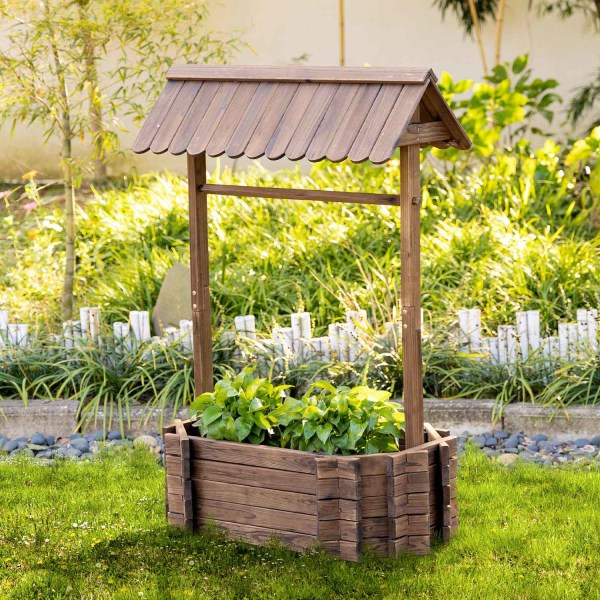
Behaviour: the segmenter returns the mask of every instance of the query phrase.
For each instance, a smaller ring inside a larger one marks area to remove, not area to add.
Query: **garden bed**
[[[410,449],[388,454],[333,456],[272,447],[213,440],[199,436],[198,430],[186,422],[164,428],[166,454],[167,512],[169,524],[198,531],[212,525],[225,529],[233,537],[262,545],[275,538],[295,550],[303,550],[319,543],[332,555],[348,560],[359,560],[363,547],[370,547],[383,556],[394,556],[403,551],[419,554],[428,554],[432,540],[438,535],[447,540],[459,525],[456,493],[457,439],[444,431],[437,431],[442,437]]]

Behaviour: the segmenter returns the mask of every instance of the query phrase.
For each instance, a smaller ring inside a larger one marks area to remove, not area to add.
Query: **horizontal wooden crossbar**
[[[243,197],[254,197],[320,201],[327,202],[337,202],[382,205],[400,205],[400,195],[351,192],[345,192],[321,190],[311,190],[247,186],[212,184],[199,185],[198,190],[209,194],[228,195]]]

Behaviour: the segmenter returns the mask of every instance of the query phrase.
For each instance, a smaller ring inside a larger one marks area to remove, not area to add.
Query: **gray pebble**
[[[519,450],[516,448],[505,448],[504,451],[506,453],[515,454],[519,454]]]
[[[532,437],[532,440],[536,442],[544,441],[548,441],[548,436],[544,434],[537,434]]]
[[[5,444],[3,450],[10,453],[14,451],[19,448],[19,443],[15,440],[8,440]]]
[[[600,447],[600,435],[595,435],[589,442],[595,446]]]
[[[473,441],[474,445],[479,448],[483,448],[485,446],[486,438],[483,436],[474,436]]]
[[[509,434],[506,432],[502,430],[499,430],[494,432],[494,437],[496,437],[498,439],[505,439],[509,438]]]
[[[590,445],[590,440],[586,438],[580,438],[578,439],[577,439],[572,442],[577,448],[581,448],[587,445]]]
[[[113,430],[108,433],[107,438],[108,440],[113,441],[120,440],[122,439],[121,432],[117,430]]]
[[[40,433],[36,433],[32,435],[30,440],[32,444],[45,446],[48,445],[47,442],[45,435],[44,435]]]
[[[46,444],[49,446],[51,446],[55,444],[56,440],[55,436],[47,434],[45,434]]]
[[[104,441],[105,437],[105,432],[102,430],[98,430],[89,435],[90,436],[92,441],[96,441],[96,442],[100,441]]]
[[[40,452],[36,454],[36,458],[43,459],[49,459],[53,458],[56,452],[56,451],[51,449],[47,449],[47,450],[40,451]]]
[[[72,458],[78,458],[82,455],[81,451],[74,447],[70,447],[65,450],[65,457]]]
[[[70,445],[71,447],[76,448],[81,452],[84,453],[89,451],[89,442],[84,438],[78,438],[74,440],[71,440]]]
[[[516,448],[519,444],[519,438],[517,435],[513,435],[511,436],[505,440],[504,445],[505,448]]]
[[[495,448],[498,442],[497,438],[491,436],[486,438],[485,443],[486,446],[489,447]]]

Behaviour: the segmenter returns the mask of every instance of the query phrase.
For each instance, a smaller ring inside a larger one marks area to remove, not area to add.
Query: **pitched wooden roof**
[[[435,75],[428,69],[322,67],[253,67],[182,65],[172,67],[168,74],[168,81],[134,143],[133,151],[197,155],[204,152],[211,156],[220,156],[279,159],[285,157],[291,160],[306,158],[311,161],[326,159],[336,162],[349,158],[353,162],[371,161],[380,164],[390,159],[397,146],[411,144],[449,146],[467,150],[472,144],[437,88]]]

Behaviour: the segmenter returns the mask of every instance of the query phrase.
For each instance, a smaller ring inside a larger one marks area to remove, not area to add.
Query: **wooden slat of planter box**
[[[378,538],[387,538],[388,534],[388,518],[387,515],[380,517],[363,518],[361,521],[361,530],[363,539]]]
[[[314,516],[296,513],[288,511],[270,509],[225,502],[201,499],[196,505],[195,510],[196,518],[206,519],[211,518],[215,520],[231,522],[247,525],[252,525],[315,536],[317,535],[317,522]]]
[[[380,556],[384,557],[388,555],[389,548],[388,547],[389,541],[387,536],[380,538],[373,538],[363,539],[363,547],[367,547],[373,551]]]
[[[183,491],[182,478],[175,476],[166,474],[166,482],[168,493],[183,495]]]
[[[388,513],[388,500],[386,495],[375,497],[369,497],[361,499],[361,513],[363,518],[382,517],[386,517]]]
[[[267,489],[271,489],[312,494],[316,493],[316,481],[314,475],[277,470],[261,467],[253,467],[245,465],[238,465],[213,461],[196,460],[192,459],[191,463],[193,480],[200,480],[205,479],[227,483],[240,484]]]
[[[387,475],[374,475],[372,476],[361,476],[361,498],[369,497],[386,496],[387,494]]]
[[[262,527],[212,519],[200,518],[199,522],[202,527],[214,526],[227,532],[231,537],[256,544],[267,545],[275,541],[284,541],[291,549],[299,551],[304,550],[316,544],[317,541],[316,536],[287,531],[279,530],[267,527]]]
[[[413,535],[408,537],[408,552],[418,555],[424,555],[428,554],[430,550],[431,542],[430,534],[425,535]]]
[[[287,471],[295,473],[307,473],[312,474],[316,473],[315,455],[311,453],[265,446],[212,440],[207,438],[195,437],[189,437],[192,448],[192,458],[212,461]]]
[[[180,437],[175,433],[164,433],[165,454],[177,456],[181,456]]]
[[[180,456],[165,455],[165,463],[168,474],[174,476],[181,478],[182,476],[182,461]]]
[[[342,465],[346,462],[360,460],[360,471],[361,477],[379,475],[386,475],[387,464],[385,455],[363,455],[359,457],[353,456],[344,456],[336,457],[338,461],[338,464]]]
[[[330,541],[334,538],[340,540],[359,542],[361,538],[361,533],[359,525],[356,521],[337,520],[330,520],[328,521],[323,521],[319,523],[319,532],[318,536],[320,541]]]
[[[287,510],[295,513],[316,515],[317,509],[317,501],[314,495],[278,490],[271,490],[250,486],[227,483],[203,479],[201,480],[193,480],[193,488],[196,495],[196,499],[201,501],[206,500],[222,501],[265,508],[270,508],[280,510]]]

